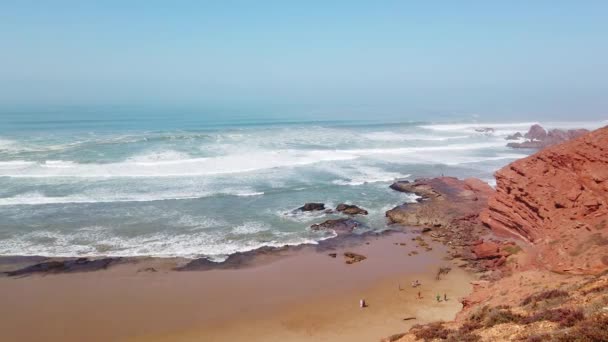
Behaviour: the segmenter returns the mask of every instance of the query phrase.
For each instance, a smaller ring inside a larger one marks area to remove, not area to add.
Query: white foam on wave
[[[127,161],[142,165],[154,165],[159,162],[179,162],[185,160],[191,159],[191,156],[185,153],[172,150],[164,150],[160,151],[155,151],[144,154],[131,157]]]
[[[9,151],[11,151],[15,149],[18,145],[16,141],[2,138],[0,138],[0,152]]]
[[[253,191],[249,192],[239,192],[235,193],[235,195],[241,197],[245,197],[260,196],[265,194],[264,192],[260,192]]]
[[[484,149],[488,149],[500,147],[504,147],[505,145],[504,141],[491,141],[487,142],[483,142],[459,144],[454,144],[438,146],[425,146],[413,147],[391,148],[354,149],[352,150],[341,150],[341,152],[347,153],[358,156],[390,155],[405,155],[423,152],[423,153],[441,151],[468,151]]]
[[[321,241],[336,236],[329,234],[297,233],[277,232],[271,241],[260,241],[255,239],[229,240],[224,236],[205,231],[198,231],[187,234],[173,234],[161,232],[132,237],[116,236],[111,229],[103,227],[87,227],[68,234],[55,231],[38,231],[11,237],[0,241],[0,255],[44,256],[53,257],[95,257],[102,256],[131,257],[140,256],[197,258],[205,256],[215,261],[223,261],[231,254],[253,250],[264,246],[279,247],[286,245],[317,244]]]
[[[321,150],[279,150],[271,151],[261,150],[249,153],[205,158],[196,158],[176,159],[177,155],[171,152],[169,161],[164,153],[155,161],[151,160],[149,155],[139,158],[132,158],[123,162],[100,164],[93,164],[77,163],[69,161],[47,161],[43,163],[21,161],[0,162],[0,177],[27,178],[71,177],[80,178],[139,177],[172,177],[218,175],[249,172],[274,168],[296,167],[330,161],[341,161],[358,159],[362,157],[397,156],[424,156],[428,158],[434,156],[429,152],[440,152],[469,151],[504,147],[504,141],[497,140],[493,141],[445,145],[441,146],[427,146],[387,148],[351,149]]]
[[[289,210],[280,210],[275,212],[275,215],[281,219],[301,223],[309,223],[317,220],[328,215],[325,211],[303,211],[295,209]],[[335,206],[331,203],[325,203],[326,208],[330,209]]]
[[[498,130],[527,129],[531,126],[539,122],[521,122],[517,123],[469,123],[447,124],[438,124],[422,125],[418,127],[426,129],[437,131],[450,132],[463,132],[474,133],[476,129],[488,128],[492,128]]]
[[[17,160],[13,161],[4,161],[0,162],[0,170],[11,170],[16,169],[18,170],[26,168],[31,166],[36,165],[36,162],[20,160]]]
[[[499,123],[485,123],[455,124],[440,124],[422,125],[419,127],[426,129],[439,132],[448,133],[478,133],[475,129],[491,128],[495,131],[488,134],[504,137],[519,132],[523,134],[527,132],[532,125],[539,124],[546,129],[572,129],[583,128],[593,130],[604,126],[608,123],[608,119],[603,121],[574,121],[540,122]]]
[[[151,161],[146,157],[147,161],[129,160],[123,162],[100,164],[88,164],[59,161],[49,161],[42,163],[25,163],[17,164],[10,162],[0,162],[0,177],[24,178],[69,177],[103,178],[114,177],[171,177],[213,175],[239,173],[281,167],[290,167],[306,165],[327,161],[348,160],[357,158],[356,154],[340,151],[313,150],[309,151],[293,150],[278,150],[276,151],[260,151],[244,154],[238,154],[207,158],[195,158]]]
[[[39,142],[13,140],[4,138],[0,138],[0,152],[12,154],[18,154],[24,152],[55,152],[65,150],[69,148],[74,148],[87,142],[85,141],[76,141],[68,143],[60,144],[52,144],[47,142],[43,145]]]
[[[235,227],[233,227],[232,232],[236,234],[254,234],[262,232],[271,230],[271,227],[268,226],[260,222],[257,222],[254,221],[250,222],[246,222],[242,224]]]
[[[377,141],[395,141],[399,142],[408,141],[445,141],[459,139],[465,139],[470,137],[469,135],[447,136],[428,135],[420,134],[410,134],[400,133],[389,131],[382,131],[380,132],[374,132],[362,134],[366,139]]]
[[[31,205],[58,204],[75,204],[98,203],[131,202],[147,202],[171,200],[183,200],[203,198],[219,195],[237,196],[242,197],[261,196],[265,192],[259,192],[252,189],[245,188],[233,190],[231,189],[209,190],[207,191],[194,189],[190,190],[177,188],[173,190],[160,190],[147,192],[143,193],[139,192],[130,192],[118,193],[114,191],[101,191],[87,192],[62,196],[49,196],[39,191],[28,192],[9,197],[0,198],[0,206]]]
[[[343,178],[341,179],[332,180],[332,184],[341,185],[357,186],[371,183],[390,182],[398,179],[402,179],[410,177],[410,174],[404,174],[386,171],[380,168],[360,165],[356,167],[347,169],[341,168],[326,168],[324,169]]]
[[[457,165],[479,163],[492,161],[507,160],[514,160],[524,158],[528,156],[527,154],[507,153],[501,153],[494,156],[451,156],[449,160],[445,160],[442,164],[449,165]]]

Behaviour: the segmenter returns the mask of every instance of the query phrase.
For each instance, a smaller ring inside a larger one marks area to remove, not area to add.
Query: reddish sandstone
[[[478,259],[486,259],[497,258],[501,256],[499,244],[489,241],[487,242],[483,242],[474,246],[472,249],[473,252]]]
[[[565,143],[547,148],[529,157],[517,161],[496,172],[497,185],[496,193],[488,202],[488,207],[480,216],[483,223],[499,234],[517,237],[535,245],[539,251],[538,263],[554,271],[578,274],[596,274],[608,269],[608,262],[601,257],[608,255],[608,126]]]

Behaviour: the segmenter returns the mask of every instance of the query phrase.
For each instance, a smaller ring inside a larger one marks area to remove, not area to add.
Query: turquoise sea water
[[[359,121],[294,121],[215,117],[211,119],[196,113],[150,113],[146,115],[125,115],[107,109],[84,113],[4,112],[0,121],[0,255],[92,256],[97,255],[131,256],[136,255],[207,257],[219,260],[232,253],[269,245],[312,243],[330,237],[332,233],[312,232],[308,226],[337,215],[300,213],[292,211],[306,202],[325,202],[331,207],[346,201],[369,209],[370,215],[362,219],[366,226],[358,231],[386,229],[384,212],[397,204],[416,200],[411,196],[390,190],[388,186],[393,180],[445,175],[461,177],[476,176],[492,183],[492,173],[512,160],[526,156],[530,151],[512,150],[506,147],[505,135],[526,130],[533,123],[455,123]],[[600,127],[600,122],[580,123],[546,123],[546,127]],[[496,128],[492,133],[477,132],[482,127]]]

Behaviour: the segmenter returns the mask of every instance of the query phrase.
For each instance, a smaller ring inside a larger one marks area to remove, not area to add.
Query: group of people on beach
[[[416,280],[411,283],[411,284],[413,288],[416,288],[422,285],[418,280]],[[441,302],[441,298],[440,294],[437,294],[436,296],[437,302]],[[418,291],[418,299],[422,299],[421,292],[422,291]],[[447,301],[447,295],[448,294],[444,293],[443,298],[444,301]]]
[[[422,285],[422,283],[418,280],[416,280],[411,282],[411,287],[416,288]],[[367,303],[366,303],[365,299],[360,299],[360,308],[364,308],[367,307]],[[440,294],[437,294],[436,297],[437,302],[441,302],[442,301],[441,296]],[[422,299],[421,291],[418,291],[417,295],[417,299]],[[443,301],[448,301],[447,294],[448,293],[444,293],[443,297]],[[398,285],[399,291],[402,291],[401,284]]]

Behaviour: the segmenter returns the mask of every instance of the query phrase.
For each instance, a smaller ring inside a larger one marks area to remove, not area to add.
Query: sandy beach
[[[117,265],[101,271],[0,278],[0,291],[3,295],[3,304],[0,308],[2,340],[11,341],[231,341],[240,340],[255,341],[281,340],[298,341],[377,341],[392,334],[406,331],[412,324],[453,319],[462,306],[457,299],[471,292],[470,282],[475,277],[456,266],[460,261],[444,261],[445,246],[432,244],[431,252],[417,246],[412,238],[419,234],[396,232],[366,238],[327,249],[310,246],[255,258],[252,263],[235,269],[196,271],[178,271],[172,270],[187,261],[180,259],[141,259]],[[346,264],[343,254],[347,251],[365,255],[367,259],[354,264]],[[439,266],[452,266],[451,272],[440,280],[434,279]],[[446,293],[448,301],[437,302],[434,295]],[[423,284],[414,290],[409,283],[417,279]],[[363,297],[370,306],[359,309],[359,301]],[[414,249],[419,254],[409,256]],[[417,299],[418,290],[423,298]],[[338,254],[334,259],[329,253]]]

